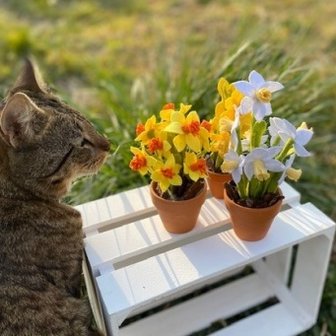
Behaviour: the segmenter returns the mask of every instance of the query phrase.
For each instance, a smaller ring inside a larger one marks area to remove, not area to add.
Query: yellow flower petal
[[[159,182],[159,185],[162,192],[166,192],[168,189],[170,185],[170,184],[167,180],[163,180]]]
[[[175,111],[172,109],[165,109],[160,111],[160,117],[162,120],[163,121],[170,121],[171,117],[171,114]]]
[[[178,111],[174,111],[171,115],[171,121],[174,122],[183,123],[185,121],[185,117],[182,113]]]
[[[191,134],[187,134],[185,137],[186,141],[186,143],[189,147],[191,149],[196,152],[200,152],[201,150],[201,143],[199,138]]]
[[[180,104],[180,108],[179,112],[183,114],[187,113],[190,109],[191,109],[192,105],[186,105],[182,103]]]
[[[171,179],[170,180],[170,184],[177,186],[182,185],[182,180],[181,176],[177,175],[176,175]]]
[[[154,115],[148,119],[145,124],[145,130],[147,131],[155,127],[156,123],[156,116]]]
[[[224,100],[226,97],[229,93],[229,91],[228,93],[230,85],[229,82],[224,78],[220,78],[219,82],[218,80],[217,89],[219,94]]]
[[[179,134],[183,134],[182,126],[180,122],[176,121],[172,121],[166,126],[164,130],[165,132],[169,132]]]
[[[187,115],[186,120],[186,122],[189,123],[193,121],[201,122],[200,121],[199,117],[196,111],[192,111]]]
[[[183,151],[186,146],[186,136],[183,134],[174,136],[173,143],[177,151],[179,152]]]

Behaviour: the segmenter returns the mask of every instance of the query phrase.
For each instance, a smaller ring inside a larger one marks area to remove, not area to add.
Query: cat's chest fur
[[[56,202],[36,201],[24,201],[8,199],[1,199],[0,216],[0,257],[2,264],[7,270],[9,278],[11,273],[13,282],[18,274],[26,275],[33,274],[38,275],[39,280],[49,282],[63,291],[75,296],[79,295],[78,291],[80,279],[83,241],[82,236],[82,222],[79,212],[65,205]]]

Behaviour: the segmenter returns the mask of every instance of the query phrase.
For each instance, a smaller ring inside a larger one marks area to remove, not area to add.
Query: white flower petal
[[[237,90],[244,94],[244,95],[249,96],[253,96],[254,94],[255,89],[254,88],[249,82],[245,81],[236,81],[238,82],[234,82],[233,84]]]
[[[281,139],[284,143],[288,141],[286,140],[292,139],[292,137],[287,133],[279,131],[279,135]]]
[[[246,164],[244,166],[244,172],[246,176],[249,179],[247,180],[251,180],[252,177],[254,172],[253,171],[253,163],[252,161],[250,162],[246,162]]]
[[[245,96],[242,100],[238,110],[239,114],[244,115],[252,111],[253,105],[253,99],[249,96]]]
[[[273,158],[274,157],[281,151],[282,147],[280,146],[275,146],[273,147],[269,147],[271,148],[267,149],[268,155],[269,158]]]
[[[233,129],[231,132],[231,148],[234,150],[236,150],[238,145],[238,136],[236,130],[237,129]]]
[[[275,172],[282,172],[285,168],[285,167],[280,161],[273,159],[264,162],[266,167],[268,171]]]
[[[264,104],[266,111],[265,115],[267,116],[272,114],[272,108],[270,103],[264,103]]]
[[[269,119],[270,126],[268,127],[269,133],[272,137],[277,136],[278,136],[278,130],[276,122],[276,119],[280,119],[279,118],[273,117]]]
[[[253,113],[255,117],[256,120],[259,121],[263,120],[265,116],[266,112],[266,108],[264,104],[257,101],[255,101],[253,105]]]
[[[234,151],[233,150],[229,150],[224,156],[225,161],[226,160],[239,162],[239,158],[238,154]]]
[[[262,160],[264,160],[268,158],[269,156],[268,151],[269,150],[261,147],[259,147],[254,149],[253,148],[252,152],[247,155],[246,158],[247,161]]]
[[[266,81],[264,85],[262,86],[266,88],[273,93],[274,92],[278,91],[284,88],[284,87],[281,83],[273,81]]]
[[[296,143],[294,144],[295,152],[299,157],[306,157],[311,156],[311,153],[306,150],[302,145]]]
[[[257,72],[258,71],[252,70],[254,71],[251,71],[248,78],[250,83],[255,89],[259,89],[261,87],[265,84],[265,81],[262,75]]]
[[[237,168],[238,169],[234,169],[231,174],[233,179],[236,184],[238,184],[240,182],[241,178],[241,169]]]
[[[261,138],[261,144],[264,145],[268,139],[268,135],[263,135]]]
[[[313,132],[309,130],[303,129],[299,129],[298,131],[297,129],[295,141],[299,144],[303,146],[307,144],[311,139],[313,135]]]
[[[293,163],[296,156],[294,155],[296,154],[292,154],[287,160],[285,164],[285,166],[287,169],[291,167]]]
[[[289,122],[288,120],[284,119],[280,119],[282,124],[280,128],[281,128],[281,130],[289,134],[290,137],[294,139],[296,137],[296,133],[297,131],[294,125]]]

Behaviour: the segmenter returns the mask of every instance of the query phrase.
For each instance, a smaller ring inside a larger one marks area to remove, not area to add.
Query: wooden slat
[[[189,286],[193,283],[206,282],[206,280],[220,273],[248,264],[261,258],[320,234],[334,226],[333,222],[320,211],[310,204],[306,204],[280,213],[274,222],[268,235],[261,242],[244,242],[237,238],[232,230],[227,231],[216,235],[184,246],[118,270],[109,273],[97,278],[98,286],[103,298],[105,308],[108,315],[114,315],[120,324],[123,318],[132,310],[154,300],[171,294],[177,291],[183,291],[184,287]]]
[[[211,334],[211,336],[240,336],[244,335],[253,336],[292,336],[297,335],[311,326],[312,324],[308,326],[303,326],[296,320],[295,315],[286,309],[283,305],[279,303],[252,315],[232,325],[217,332]]]
[[[223,201],[212,198],[206,200],[203,206],[195,229],[183,235],[177,235],[168,233],[164,228],[158,215],[128,224],[127,224],[111,230],[87,237],[85,240],[85,249],[94,275],[97,276],[99,272],[99,268],[105,268],[113,265],[119,267],[128,263],[137,261],[182,245],[226,230],[230,228],[230,223],[229,216]],[[288,187],[283,188],[285,196],[284,205],[297,200],[297,196],[287,184]]]
[[[227,318],[253,307],[265,301],[272,296],[272,293],[261,279],[255,274],[250,275],[187,301],[124,327],[120,331],[120,336],[136,336],[140,335],[153,336],[184,336],[201,329],[217,320]]]
[[[83,228],[85,233],[96,230],[107,225],[117,226],[122,225],[122,223],[130,220],[136,216],[140,216],[144,214],[151,214],[155,211],[150,198],[148,185],[143,187],[134,189],[127,191],[94,201],[82,204],[82,205],[75,208],[82,213],[83,221]],[[101,218],[100,212],[104,214]],[[97,206],[97,202],[100,204]]]
[[[149,193],[149,189],[148,185],[143,187],[134,189],[127,191],[94,201],[86,203],[76,207],[77,210],[81,212],[83,220],[83,229],[86,234],[92,231],[101,230],[105,230],[120,226],[122,225],[156,213],[156,211],[152,204]],[[280,186],[289,203],[300,200],[300,194],[285,182]]]
[[[196,227],[191,231],[183,235],[173,234],[166,231],[158,215],[153,216],[134,223],[126,224],[115,229],[85,238],[85,249],[94,275],[98,275],[98,267],[121,263],[131,259],[133,263],[142,259],[185,244],[219,232],[225,230],[225,224],[230,229],[228,214],[223,202],[212,198],[207,200],[201,210]]]

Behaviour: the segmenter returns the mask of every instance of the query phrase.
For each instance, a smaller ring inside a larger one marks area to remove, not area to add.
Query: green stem
[[[241,178],[241,181],[238,183],[237,188],[240,198],[245,199],[248,197],[248,184],[249,182],[245,175],[243,174]]]
[[[281,162],[283,162],[286,157],[287,157],[290,150],[291,150],[294,143],[293,139],[288,139],[285,145],[281,151],[275,158],[277,160]]]

